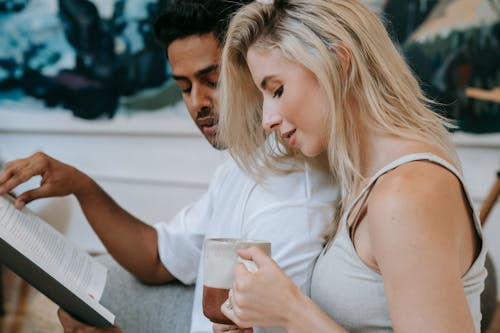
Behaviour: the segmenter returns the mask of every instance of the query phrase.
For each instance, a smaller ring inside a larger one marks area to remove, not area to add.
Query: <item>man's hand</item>
[[[98,328],[89,326],[82,323],[78,321],[71,316],[63,310],[59,308],[57,313],[61,324],[62,324],[65,333],[122,333],[121,329],[117,326],[113,328]]]
[[[41,176],[41,182],[39,187],[25,192],[19,195],[15,202],[16,208],[20,209],[26,204],[36,199],[48,197],[63,196],[72,194],[76,194],[85,190],[86,185],[90,184],[90,178],[75,168],[71,166],[58,161],[43,153],[39,152],[29,157],[12,161],[5,164],[5,168],[0,173],[0,195],[10,192],[19,185],[27,181],[36,176]]]

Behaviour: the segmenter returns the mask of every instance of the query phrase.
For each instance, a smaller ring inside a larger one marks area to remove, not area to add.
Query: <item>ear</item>
[[[333,47],[332,52],[336,55],[334,56],[340,57],[341,60],[344,68],[345,68],[347,72],[350,66],[350,57],[351,59],[350,53],[346,47],[341,43],[340,43]]]

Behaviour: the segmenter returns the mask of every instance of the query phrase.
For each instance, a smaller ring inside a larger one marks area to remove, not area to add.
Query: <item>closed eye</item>
[[[191,89],[191,85],[189,81],[185,79],[181,78],[175,78],[176,83],[184,95],[185,94],[190,93]]]
[[[282,86],[279,87],[279,88],[274,91],[273,98],[277,98],[281,97],[284,91],[284,87]]]
[[[206,80],[206,85],[211,88],[213,89],[217,88],[217,82],[215,81],[210,80]]]

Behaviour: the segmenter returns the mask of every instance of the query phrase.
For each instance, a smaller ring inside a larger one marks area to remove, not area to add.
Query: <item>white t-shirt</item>
[[[196,283],[191,326],[191,333],[212,332],[212,323],[203,315],[202,306],[203,280],[202,246],[205,238],[215,237],[256,239],[269,241],[272,245],[272,257],[303,291],[308,291],[313,262],[322,249],[324,242],[323,236],[326,226],[332,221],[334,208],[333,204],[338,194],[337,189],[327,175],[306,164],[304,171],[296,172],[286,175],[270,175],[261,186],[239,169],[233,160],[229,160],[217,169],[207,192],[196,202],[180,211],[172,220],[154,225],[158,235],[158,245],[160,258],[164,265],[177,279],[186,284]],[[271,329],[256,329],[255,332],[269,332]]]

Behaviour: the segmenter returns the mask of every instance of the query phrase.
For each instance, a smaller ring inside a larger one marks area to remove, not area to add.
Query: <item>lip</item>
[[[217,124],[215,124],[208,126],[209,125],[201,126],[201,128],[202,130],[205,135],[212,135],[216,134],[217,130]]]
[[[281,137],[285,140],[287,140],[289,145],[292,146],[294,146],[296,142],[296,129],[295,129],[288,131],[282,134],[281,133]]]
[[[289,137],[288,142],[290,146],[294,147],[296,144],[296,131],[294,131],[292,135]]]
[[[197,123],[199,127],[210,126],[218,124],[216,118],[212,117],[203,117],[205,118],[200,118],[196,120],[196,124]]]
[[[206,135],[212,135],[216,134],[218,123],[217,119],[213,117],[206,117],[198,119],[197,118],[196,122],[201,131]]]

